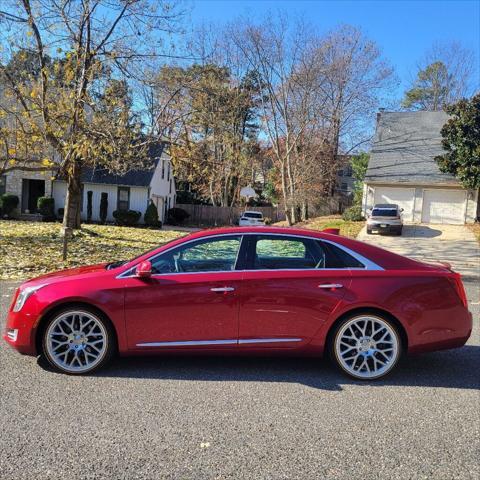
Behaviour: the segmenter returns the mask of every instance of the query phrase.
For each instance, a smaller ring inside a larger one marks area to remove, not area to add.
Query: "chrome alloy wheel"
[[[89,312],[72,310],[61,314],[53,320],[46,331],[45,344],[48,355],[55,366],[64,371],[74,373],[86,372],[96,367],[102,360],[106,353],[108,345],[107,332],[102,322],[93,314]]]
[[[339,330],[335,338],[334,352],[339,365],[351,376],[361,379],[375,379],[387,374],[395,365],[401,352],[400,340],[396,331],[388,322],[378,317],[368,315],[356,317],[346,322]]]

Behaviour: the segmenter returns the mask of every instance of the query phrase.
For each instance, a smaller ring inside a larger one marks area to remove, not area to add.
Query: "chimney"
[[[385,109],[384,107],[380,107],[379,109],[379,113],[378,111],[376,115],[376,119],[377,125],[379,121],[382,113],[386,110]]]

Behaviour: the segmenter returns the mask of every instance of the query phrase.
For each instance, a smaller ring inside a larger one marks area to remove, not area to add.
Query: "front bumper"
[[[30,313],[25,313],[21,310],[20,312],[15,312],[9,311],[5,330],[3,334],[3,339],[12,347],[23,354],[30,355],[36,355],[35,334],[35,326],[38,320],[38,316]]]

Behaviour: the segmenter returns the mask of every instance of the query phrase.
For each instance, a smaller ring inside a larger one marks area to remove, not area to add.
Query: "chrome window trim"
[[[148,342],[135,344],[138,347],[166,347],[189,346],[198,346],[221,345],[259,344],[266,343],[275,343],[298,342],[303,340],[300,338],[256,338],[252,339],[245,339],[209,340],[188,341]]]
[[[226,236],[242,236],[239,249],[237,253],[237,259],[235,267],[238,261],[238,255],[241,249],[244,236],[249,235],[265,235],[287,237],[300,238],[323,242],[331,244],[347,253],[364,265],[364,268],[359,267],[345,268],[323,268],[319,269],[315,268],[301,269],[254,269],[232,270],[220,271],[220,270],[196,272],[174,272],[158,274],[153,274],[152,277],[158,277],[172,275],[193,275],[215,273],[244,272],[261,272],[290,271],[294,272],[299,271],[346,271],[351,270],[372,271],[384,271],[382,267],[360,254],[342,245],[331,240],[304,235],[282,233],[248,232],[237,234],[233,233],[219,234],[215,234],[208,236],[197,238],[184,242],[180,245],[173,246],[159,253],[148,259],[149,261],[153,261],[156,257],[164,254],[182,245],[186,245],[193,242],[201,240]],[[115,277],[118,278],[127,278],[136,277],[132,273],[136,267],[136,265]]]

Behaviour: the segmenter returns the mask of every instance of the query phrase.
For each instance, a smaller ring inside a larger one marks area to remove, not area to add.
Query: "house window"
[[[343,176],[351,177],[353,172],[352,170],[352,166],[350,165],[346,165],[343,172]]]
[[[4,175],[2,176],[0,176],[0,195],[2,195],[6,193],[6,176]]]
[[[346,183],[342,183],[341,186],[341,190],[346,191],[348,190],[348,184]]]
[[[343,171],[341,168],[337,173],[339,177],[342,177],[343,175]]]
[[[165,175],[165,170],[164,165],[165,167],[165,161],[163,160],[161,161],[162,167],[161,173],[161,177],[163,180],[165,176],[164,173]]]
[[[129,210],[130,191],[130,187],[118,187],[117,198],[117,210]]]
[[[167,166],[167,180],[170,181],[170,163],[168,163]]]
[[[169,192],[171,195],[172,191],[172,180],[170,180],[169,188]]]

